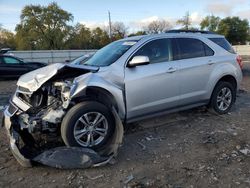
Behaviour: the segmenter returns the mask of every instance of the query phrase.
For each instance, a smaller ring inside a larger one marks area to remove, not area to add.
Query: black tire
[[[219,81],[215,87],[210,100],[210,108],[212,111],[213,112],[220,115],[225,114],[229,112],[236,99],[236,88],[230,82],[220,81],[220,83]],[[229,106],[225,109],[221,110],[217,101],[218,96],[221,94],[223,88],[226,88],[230,90],[231,92],[231,101]]]
[[[115,128],[115,121],[113,116],[110,110],[104,105],[98,102],[92,101],[86,101],[78,104],[73,107],[68,111],[63,120],[61,126],[61,135],[64,142],[67,146],[76,146],[85,147],[89,148],[96,149],[100,148],[106,144],[112,136],[114,132]],[[79,138],[77,142],[77,140],[74,135],[74,128],[81,117],[85,114],[92,112],[97,112],[104,116],[106,118],[108,127],[107,130],[106,134],[101,142],[95,145],[87,147],[88,146],[84,146],[79,143]]]

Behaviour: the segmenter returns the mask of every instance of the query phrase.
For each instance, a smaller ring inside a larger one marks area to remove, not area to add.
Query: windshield
[[[84,63],[86,65],[102,67],[104,66],[108,66],[110,65],[120,58],[124,53],[134,45],[137,41],[133,40],[134,41],[129,40],[127,41],[119,41],[113,42],[99,50],[89,59]]]

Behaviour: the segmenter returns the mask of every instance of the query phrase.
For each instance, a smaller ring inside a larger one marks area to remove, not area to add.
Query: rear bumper
[[[241,84],[243,79],[243,74],[242,70],[238,65],[238,67],[235,73],[235,76],[237,84],[237,91],[241,90],[240,89]]]
[[[32,167],[32,164],[30,159],[25,158],[25,157],[21,152],[19,147],[18,146],[18,142],[20,138],[20,136],[18,132],[13,129],[13,125],[11,121],[11,119],[12,115],[8,112],[8,107],[7,107],[4,112],[3,126],[4,126],[7,132],[7,135],[9,139],[9,143],[10,147],[12,153],[16,159],[22,166],[27,167]]]

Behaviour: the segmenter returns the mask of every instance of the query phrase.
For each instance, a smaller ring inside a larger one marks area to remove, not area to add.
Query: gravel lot
[[[125,135],[123,145],[120,150],[115,164],[103,167],[83,170],[60,170],[42,166],[38,166],[31,168],[23,168],[16,161],[8,148],[8,142],[4,129],[0,129],[0,187],[92,187],[171,187],[175,188],[188,187],[250,187],[250,139],[249,135],[250,131],[250,92],[250,63],[245,63],[244,72],[244,79],[241,87],[242,89],[238,96],[237,101],[231,112],[225,115],[219,116],[207,112],[205,108],[199,108],[147,120],[130,125]],[[0,106],[5,105],[8,100],[9,94],[15,87],[15,81],[7,82],[2,81],[0,84]]]

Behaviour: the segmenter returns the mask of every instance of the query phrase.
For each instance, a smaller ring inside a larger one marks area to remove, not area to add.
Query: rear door
[[[147,115],[151,115],[158,112],[178,106],[179,98],[179,83],[177,75],[178,69],[178,63],[173,61],[172,48],[172,40],[167,38],[159,39],[153,40],[147,43],[143,46],[133,55],[131,59],[136,56],[148,56],[151,64],[134,67],[125,67],[125,90],[126,96],[127,118],[132,119],[141,116]]]
[[[214,56],[214,51],[202,41],[198,39],[194,38],[176,38],[175,40],[178,48],[175,51],[175,59],[179,61],[180,65],[179,73],[180,79],[180,105],[191,105],[194,103],[201,102],[206,100],[204,97],[206,96],[207,88],[208,81],[213,68],[214,61],[213,54]]]

